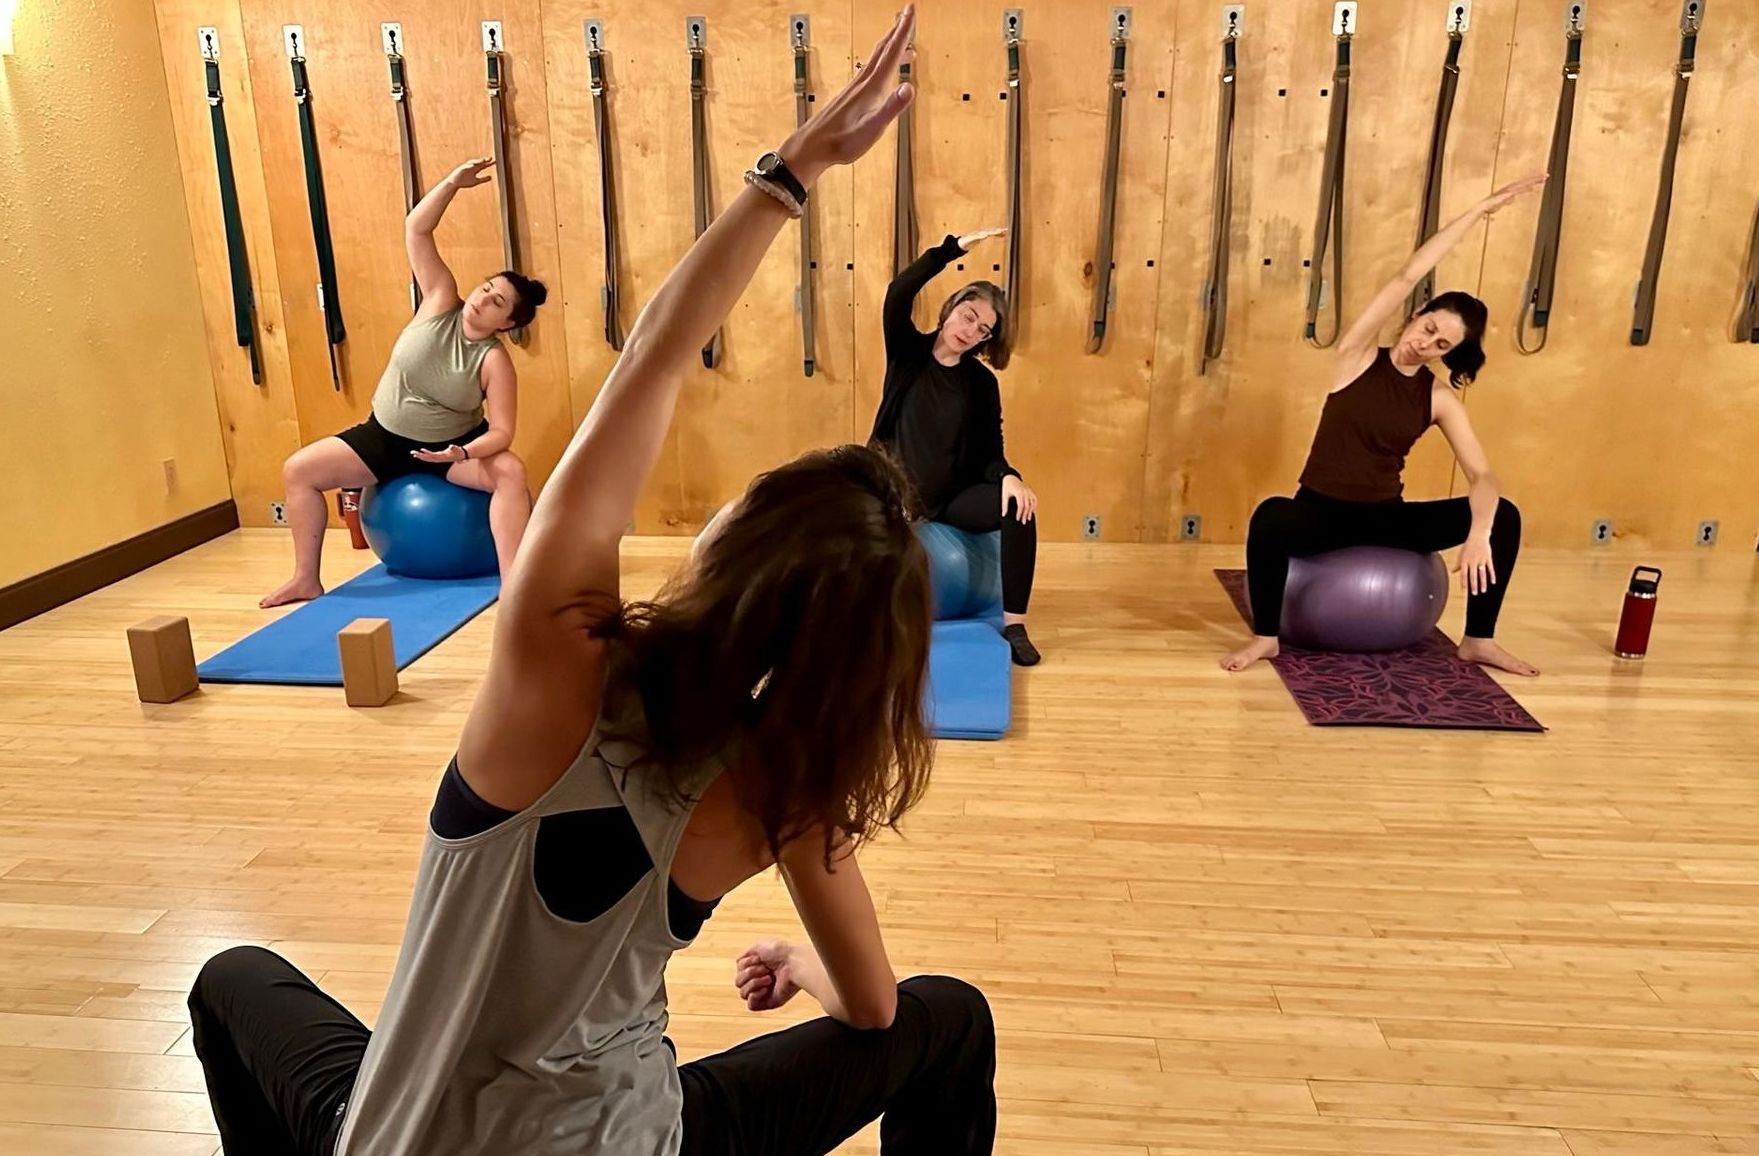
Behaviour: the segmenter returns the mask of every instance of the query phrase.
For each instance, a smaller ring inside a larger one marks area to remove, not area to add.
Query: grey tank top
[[[671,864],[692,807],[674,798],[667,780],[634,743],[601,739],[597,728],[556,786],[531,807],[480,835],[450,841],[428,831],[396,972],[346,1108],[336,1156],[676,1156],[681,1146],[681,1095],[674,1054],[663,1037],[667,1022],[664,969],[672,953],[688,944],[672,935],[667,910]],[[551,911],[534,883],[534,857],[563,851],[592,871],[595,847],[566,836],[565,823],[585,812],[625,811],[653,865],[604,913],[580,921]],[[714,775],[684,786],[696,798]]]
[[[379,424],[392,433],[422,443],[446,442],[472,429],[483,420],[482,364],[489,352],[500,345],[494,335],[476,342],[464,336],[461,307],[436,316],[411,322],[397,338],[372,400],[372,411]]]

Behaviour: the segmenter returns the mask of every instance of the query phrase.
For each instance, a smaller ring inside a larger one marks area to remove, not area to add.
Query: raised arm
[[[920,334],[911,318],[914,302],[924,286],[964,252],[956,238],[949,234],[942,243],[927,250],[897,275],[887,288],[882,313],[887,355],[895,354]]]
[[[488,673],[460,742],[459,763],[467,781],[486,801],[505,808],[522,810],[551,786],[576,754],[593,722],[602,676],[601,645],[591,633],[619,603],[619,543],[661,450],[686,370],[697,361],[699,349],[725,320],[789,215],[780,203],[759,188],[747,187],[693,245],[640,315],[614,368],[542,492],[501,600]],[[867,151],[912,97],[911,89],[890,84],[909,43],[914,11],[908,9],[870,56],[866,69],[777,150],[798,179],[809,189],[826,168],[853,161]]]
[[[410,265],[422,295],[419,317],[435,316],[455,308],[461,303],[455,277],[438,252],[434,232],[457,191],[486,183],[492,178],[485,172],[494,162],[478,157],[461,164],[430,190],[409,213],[405,221],[405,245]]]
[[[1336,347],[1336,360],[1340,382],[1355,377],[1377,346],[1381,331],[1398,316],[1416,283],[1461,242],[1472,227],[1511,201],[1543,186],[1547,176],[1539,175],[1516,182],[1493,193],[1441,229],[1410,256],[1394,278],[1379,290],[1365,309],[1346,330]]]

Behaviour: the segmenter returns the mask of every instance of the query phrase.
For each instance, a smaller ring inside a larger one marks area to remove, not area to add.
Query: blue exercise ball
[[[1385,547],[1354,547],[1292,560],[1284,595],[1281,637],[1296,646],[1317,650],[1371,652],[1401,649],[1419,643],[1435,627],[1447,603],[1449,582],[1445,565],[1439,555]]]
[[[415,472],[363,490],[360,502],[360,523],[368,544],[392,574],[421,579],[457,579],[481,577],[498,573],[498,561],[489,521],[490,494],[454,484],[435,476]]]
[[[974,534],[940,522],[923,521],[915,523],[915,530],[928,555],[936,620],[998,617],[1001,610],[1000,532]]]

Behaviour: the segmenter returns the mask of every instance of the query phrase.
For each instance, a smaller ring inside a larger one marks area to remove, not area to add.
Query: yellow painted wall
[[[0,351],[7,416],[4,453],[0,453],[0,584],[16,581],[159,526],[230,497],[186,208],[151,0],[19,0],[14,25],[16,52],[0,63]],[[168,487],[162,462],[175,462],[176,482]]]

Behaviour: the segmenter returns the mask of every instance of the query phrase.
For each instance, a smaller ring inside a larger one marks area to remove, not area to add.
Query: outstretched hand
[[[1549,174],[1537,174],[1512,183],[1494,192],[1481,203],[1484,214],[1487,218],[1512,201],[1543,188],[1549,178]]]
[[[473,158],[466,161],[453,170],[448,179],[455,187],[461,189],[474,187],[491,182],[494,174],[487,172],[495,164],[492,158]]]
[[[803,180],[811,181],[825,168],[851,162],[864,155],[915,96],[911,84],[893,85],[900,64],[910,51],[915,22],[915,5],[907,5],[889,33],[878,42],[861,72],[823,107],[822,111],[797,129],[777,151]]]

